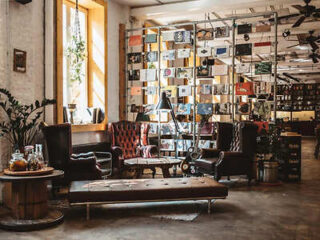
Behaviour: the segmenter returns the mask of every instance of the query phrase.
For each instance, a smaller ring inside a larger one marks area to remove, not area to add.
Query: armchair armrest
[[[244,153],[240,152],[225,151],[221,151],[219,155],[219,159],[226,158],[224,159],[229,158],[244,158],[247,156]]]
[[[219,157],[219,153],[222,152],[218,149],[208,148],[204,148],[201,150],[201,154],[202,158],[217,158]]]
[[[81,153],[75,154],[71,154],[71,158],[74,160],[81,158],[81,159],[86,158],[94,157],[95,156],[93,152],[89,152],[85,153]]]
[[[88,157],[83,157],[75,158],[71,157],[69,161],[69,168],[84,169],[93,169],[97,167],[96,162],[96,158],[95,156],[92,156]]]

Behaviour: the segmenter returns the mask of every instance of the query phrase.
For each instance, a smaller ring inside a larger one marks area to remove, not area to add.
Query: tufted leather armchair
[[[223,176],[242,175],[247,175],[249,184],[252,178],[252,171],[254,158],[256,147],[257,126],[255,124],[248,122],[240,122],[238,123],[218,123],[217,145],[218,149],[203,149],[201,159],[196,160],[195,164],[199,172],[214,175],[215,179],[218,180]]]
[[[117,122],[108,124],[108,132],[111,133],[112,139],[112,144],[113,164],[114,168],[113,170],[115,174],[121,175],[124,168],[124,161],[131,158],[142,157],[147,158],[157,154],[158,150],[157,146],[153,145],[149,145],[148,137],[148,133],[150,126],[146,123],[142,123],[126,121],[121,121]]]

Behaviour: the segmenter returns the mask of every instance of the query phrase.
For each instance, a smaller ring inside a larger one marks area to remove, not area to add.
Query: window
[[[107,31],[106,27],[107,23],[107,4],[102,0],[83,0],[79,1],[79,30],[78,32],[75,24],[76,16],[76,0],[57,0],[57,123],[69,122],[73,124],[73,131],[100,130],[104,129],[107,120],[104,116],[107,109],[107,51],[106,47]],[[81,49],[75,47],[75,37],[80,31]],[[79,57],[82,61],[73,61]]]

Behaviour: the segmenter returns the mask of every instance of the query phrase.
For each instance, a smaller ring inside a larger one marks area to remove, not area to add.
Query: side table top
[[[136,158],[128,159],[124,161],[124,164],[129,166],[140,165],[152,165],[156,166],[167,165],[175,165],[180,164],[181,160],[180,159],[168,158],[162,157],[160,158]]]
[[[43,180],[48,180],[54,178],[62,177],[64,175],[64,171],[60,170],[55,170],[51,173],[49,174],[30,176],[15,176],[7,175],[2,172],[0,174],[0,181],[12,182],[21,181],[26,181]]]

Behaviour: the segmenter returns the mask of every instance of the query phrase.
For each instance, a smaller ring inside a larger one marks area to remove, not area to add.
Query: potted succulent
[[[3,137],[8,140],[11,144],[13,148],[23,151],[24,146],[32,144],[38,130],[39,124],[39,120],[43,112],[42,110],[45,106],[50,105],[55,103],[57,101],[44,98],[40,103],[37,99],[33,104],[27,105],[21,104],[7,89],[0,88],[0,95],[2,100],[5,96],[5,100],[0,102],[1,115],[5,116],[6,120],[0,121],[0,137]]]

